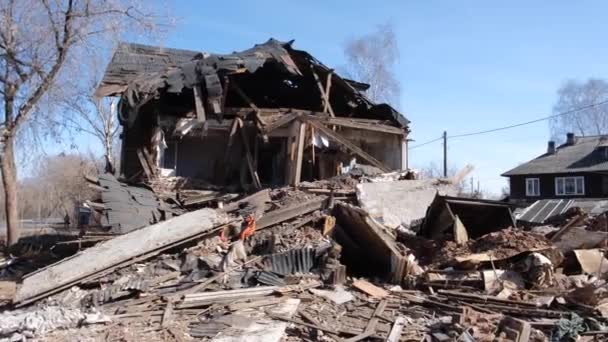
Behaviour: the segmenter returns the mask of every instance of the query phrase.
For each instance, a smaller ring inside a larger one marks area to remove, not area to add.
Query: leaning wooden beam
[[[391,171],[385,165],[363,150],[336,132],[332,130],[324,125],[314,120],[310,120],[307,116],[302,117],[309,123],[324,134],[334,141],[342,145],[372,165],[377,167],[385,172]]]
[[[255,104],[236,83],[237,82],[233,82],[232,81],[231,86],[244,101],[256,112],[260,111],[259,110],[259,109]]]
[[[153,173],[152,173],[141,148],[137,148],[136,152],[139,160],[143,170],[145,174],[148,179],[152,179],[153,177]]]
[[[291,122],[296,119],[299,115],[300,114],[294,113],[289,113],[284,115],[283,115],[278,119],[272,123],[268,125],[266,125],[263,129],[265,133],[268,133],[273,131]]]
[[[146,148],[142,148],[141,151],[142,149],[143,154],[148,165],[152,175],[154,176],[158,173],[157,170],[157,166],[154,161],[152,157]]]
[[[217,227],[226,223],[230,220],[224,215],[211,209],[201,209],[119,236],[90,248],[68,259],[63,260],[41,271],[25,276],[13,302],[20,306],[48,296],[77,284],[86,279],[102,275],[105,271],[120,266],[126,266],[139,260],[143,256],[150,257],[159,253],[166,247],[171,246],[212,230]]]
[[[223,164],[224,170],[224,175],[227,176],[230,174],[230,156],[231,148],[234,142],[234,137],[239,126],[239,118],[235,118],[232,123],[231,126],[227,144],[226,143],[226,147]]]
[[[261,229],[275,225],[295,218],[323,208],[326,202],[326,198],[317,198],[302,204],[298,204],[276,210],[262,216],[256,223],[257,229]]]
[[[205,109],[203,103],[203,96],[201,86],[200,84],[193,86],[195,105],[195,107],[197,119],[201,123],[206,121],[206,116]]]
[[[330,103],[329,104],[329,99],[324,89],[319,77],[315,71],[313,66],[311,63],[310,67],[311,71],[319,89],[322,99],[323,108],[327,108],[327,110],[329,113],[331,117],[335,117],[335,115]]]
[[[240,129],[239,129],[243,143],[243,145],[245,152],[246,159],[254,187],[257,189],[261,189],[262,186],[257,173],[251,151],[249,142],[248,137],[244,129],[243,121],[239,118],[237,118],[238,122]]]
[[[325,91],[325,95],[326,99],[323,112],[327,113],[329,109],[330,105],[330,94],[331,84],[332,80],[333,72],[331,69],[328,73],[327,78]]]
[[[311,119],[314,119],[326,125],[339,126],[351,128],[378,132],[403,136],[406,133],[403,129],[392,126],[382,124],[374,123],[366,123],[355,119],[345,118],[337,118],[317,117],[319,118],[313,116]]]

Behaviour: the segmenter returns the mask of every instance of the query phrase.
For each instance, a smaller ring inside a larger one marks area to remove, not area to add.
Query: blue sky
[[[295,39],[295,48],[307,50],[327,65],[337,68],[344,63],[343,45],[350,38],[370,32],[378,25],[391,22],[397,34],[401,58],[396,70],[402,89],[399,107],[411,122],[413,145],[439,137],[444,130],[453,135],[517,123],[549,115],[556,98],[556,89],[568,78],[606,77],[608,21],[604,19],[608,9],[608,2],[600,1],[378,1],[246,1],[214,2],[192,1],[176,1],[170,10],[177,19],[176,27],[163,42],[164,46],[215,52],[230,52],[244,49],[272,37],[283,40]],[[475,166],[473,177],[480,182],[482,187],[497,193],[507,182],[499,174],[544,152],[549,135],[547,121],[492,134],[449,140],[449,164],[459,168],[469,163]],[[441,164],[441,141],[410,151],[410,166],[425,167],[432,162]]]

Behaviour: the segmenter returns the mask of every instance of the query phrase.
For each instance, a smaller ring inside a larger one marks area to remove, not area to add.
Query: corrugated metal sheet
[[[269,270],[280,275],[287,275],[295,273],[308,273],[314,267],[315,261],[315,249],[311,248],[306,248],[302,249],[296,249],[283,253],[277,254],[273,254],[264,259],[264,263]]]
[[[257,273],[256,277],[257,281],[261,283],[266,285],[277,286],[285,286],[286,284],[284,280],[273,272],[263,271],[261,271]]]
[[[600,214],[608,210],[608,200],[600,199],[545,199],[534,202],[533,204],[526,208],[518,215],[517,220],[530,223],[543,224],[551,217],[565,213],[569,208],[578,207],[590,215],[595,215]]]

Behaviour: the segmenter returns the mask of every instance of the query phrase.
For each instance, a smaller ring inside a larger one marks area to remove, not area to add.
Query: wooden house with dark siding
[[[556,147],[555,142],[549,141],[546,153],[501,175],[509,178],[510,186],[510,196],[511,200],[535,201],[541,199],[560,198],[601,198],[608,197],[608,136],[589,136],[579,137],[569,132],[565,143]]]

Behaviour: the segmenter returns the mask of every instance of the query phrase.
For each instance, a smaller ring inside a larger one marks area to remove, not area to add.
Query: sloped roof
[[[502,174],[502,176],[566,173],[608,171],[608,159],[603,149],[597,147],[604,147],[608,140],[608,136],[588,136],[586,137],[575,137],[576,142],[572,145],[564,144],[559,146],[554,154],[550,154],[546,153],[528,162],[518,166]]]
[[[138,76],[162,71],[169,67],[174,67],[191,61],[198,55],[203,54],[197,51],[167,48],[131,43],[123,43],[118,45],[95,94],[96,96],[101,97],[109,96],[123,91],[127,88],[128,84]]]

